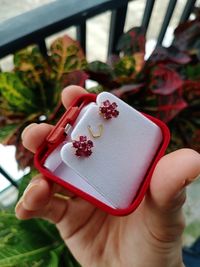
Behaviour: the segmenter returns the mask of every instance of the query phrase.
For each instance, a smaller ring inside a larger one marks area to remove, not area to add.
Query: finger
[[[23,140],[26,135],[27,131],[28,132],[33,128],[39,124],[36,123],[32,123],[28,125],[23,131],[21,135],[21,139]]]
[[[57,197],[62,199],[63,197],[63,199],[74,198],[75,196],[76,195],[65,188],[59,185],[60,184],[53,183],[53,189],[52,194]]]
[[[53,195],[61,199],[66,199],[69,197],[74,197],[74,194],[70,192],[66,189],[57,184],[54,183],[49,180],[48,180],[41,174],[40,174],[33,178],[24,192],[22,197],[20,201],[19,202],[23,201],[23,206],[28,210],[32,211],[41,209],[48,204]]]
[[[184,228],[184,222],[181,208],[184,203],[186,197],[185,188],[188,183],[196,179],[200,172],[200,154],[192,150],[188,149],[181,149],[167,155],[160,160],[154,172],[151,183],[149,195],[145,198],[145,203],[147,207],[146,212],[146,216],[147,224],[150,228],[153,233],[157,235],[161,239],[170,240],[175,239],[181,235]]]
[[[26,209],[32,211],[40,209],[46,205],[47,205],[50,200],[52,194],[53,188],[53,184],[44,178],[42,174],[39,174],[31,180],[29,184],[25,190],[21,199],[23,200],[23,204]]]
[[[182,192],[184,194],[184,189],[186,185],[194,180],[200,173],[200,154],[195,151],[188,149],[181,149],[167,155],[161,159],[156,168],[153,175],[150,190],[151,188],[152,197],[154,201],[162,210],[166,209],[166,210],[175,208],[174,204],[174,198],[177,202],[178,197],[180,197]]]
[[[15,209],[16,215],[17,218],[20,219],[24,220],[34,218],[42,218],[51,221],[52,223],[56,223],[59,222],[63,215],[65,213],[68,206],[68,201],[58,198],[52,196],[47,204],[39,209],[35,210],[29,210],[29,205],[27,208],[27,203],[25,202],[23,198],[19,201]]]
[[[43,183],[39,182],[41,188],[37,188],[35,186],[29,189],[24,193],[28,195],[22,197],[18,203],[15,209],[17,218],[24,220],[34,218],[42,218],[52,222],[56,224],[62,235],[64,237],[70,236],[77,228],[87,220],[95,209],[93,205],[79,198],[68,199],[68,200],[49,194],[50,191],[52,191],[52,188],[48,188],[48,184],[44,185],[45,179]],[[47,197],[42,196],[45,192]]]
[[[20,199],[15,208],[15,213],[17,218],[23,220],[34,218],[34,215],[35,211],[31,211],[27,210],[23,207],[23,199]]]
[[[52,130],[53,126],[45,123],[37,124],[34,123],[25,128],[25,129],[22,134],[22,140],[23,146],[32,152],[35,153],[38,148],[44,141],[46,137],[49,133]]]
[[[18,205],[16,207],[16,216],[20,219],[24,220],[34,218],[42,218],[51,222],[57,225],[58,230],[59,230],[61,235],[64,240],[67,239],[75,233],[81,227],[86,224],[91,217],[94,213],[96,209],[93,205],[79,198],[71,199],[66,201],[66,200],[55,197],[52,197],[47,205],[46,205],[41,209],[32,211],[25,208],[24,204],[23,199],[19,201]],[[104,215],[104,212],[98,212]]]
[[[75,198],[75,195],[59,185],[47,180],[43,175],[40,174],[34,178],[30,183],[26,189],[23,195],[17,204],[15,210],[17,218],[21,219],[42,218],[46,219],[56,224],[60,219],[65,210],[67,205],[66,201]]]
[[[74,99],[79,96],[83,94],[85,94],[88,92],[85,89],[79,86],[74,85],[70,85],[72,86],[69,86],[64,89],[63,88],[62,95],[62,100],[63,104],[65,107],[67,109]]]

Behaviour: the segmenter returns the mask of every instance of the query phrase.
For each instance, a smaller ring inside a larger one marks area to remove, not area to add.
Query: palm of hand
[[[171,262],[171,257],[172,251],[176,258],[176,267],[182,266],[181,253],[181,234],[184,226],[182,217],[180,212],[180,217],[169,231],[168,226],[164,229],[160,229],[160,225],[154,223],[155,215],[151,214],[147,202],[151,196],[147,196],[138,209],[131,215],[124,217],[117,217],[111,216],[93,206],[79,198],[69,200],[68,206],[62,218],[57,225],[62,237],[77,260],[84,266],[118,267],[125,266],[159,266],[164,261],[168,267],[168,261]],[[151,256],[152,265],[149,265],[149,252]]]

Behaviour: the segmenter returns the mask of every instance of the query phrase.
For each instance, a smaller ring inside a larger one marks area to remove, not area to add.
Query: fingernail
[[[17,203],[15,207],[15,211],[23,201],[23,200],[22,196]]]
[[[31,182],[25,190],[23,194],[23,198],[25,199],[31,192],[32,194],[32,191],[36,191],[39,187],[39,182],[35,183],[36,182]]]
[[[21,139],[23,140],[28,129],[29,130],[34,126],[39,124],[36,123],[32,123],[26,127],[23,131],[21,135]]]
[[[31,195],[33,196],[34,192],[36,192],[37,191],[39,187],[38,184],[30,184],[26,189],[24,192],[23,197],[23,206],[27,209],[29,209],[29,205],[30,206],[32,202],[32,198]]]
[[[32,190],[35,190],[35,188],[38,188],[40,184],[40,179],[36,179],[38,178],[31,180],[29,184],[25,190],[24,189],[23,197],[27,196]]]
[[[37,176],[35,176],[35,177],[31,179],[28,185],[24,191],[24,193],[28,191],[26,190],[30,190],[28,189],[30,188],[34,185],[39,185],[41,180],[41,178]]]
[[[40,187],[43,182],[42,180],[38,178],[39,179],[35,178],[37,179],[33,179],[25,190],[23,196],[24,202],[23,204],[25,208],[27,208],[32,205],[32,196],[33,198],[36,192],[37,194],[37,190],[38,191]]]

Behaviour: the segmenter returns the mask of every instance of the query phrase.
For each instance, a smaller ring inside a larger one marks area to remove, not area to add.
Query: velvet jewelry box
[[[107,92],[103,92],[98,95],[92,94],[84,94],[75,100],[55,126],[35,155],[35,167],[48,178],[61,185],[72,192],[107,212],[114,215],[126,215],[135,210],[142,200],[148,188],[153,171],[158,161],[164,153],[169,142],[170,136],[168,128],[163,122],[148,115],[142,114],[115,96]]]

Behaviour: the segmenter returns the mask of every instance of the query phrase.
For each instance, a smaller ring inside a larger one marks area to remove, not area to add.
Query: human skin
[[[80,263],[84,267],[183,267],[182,256],[182,234],[185,226],[182,208],[186,198],[186,186],[196,179],[200,172],[200,154],[190,149],[181,149],[164,156],[159,162],[154,170],[149,189],[144,199],[136,211],[129,215],[124,217],[116,217],[108,214],[80,198],[75,196],[71,193],[60,186],[48,180],[41,173],[33,178],[16,207],[16,216],[20,219],[41,218],[53,222],[59,231],[62,238],[74,256]],[[25,129],[22,135],[23,144],[28,149],[34,153],[43,142],[45,138],[52,128],[52,126],[47,124],[31,124]],[[83,93],[87,93],[83,88],[76,86],[69,86],[63,90],[62,97],[63,104],[67,108],[73,99]],[[68,200],[58,197],[55,193],[73,197]]]

